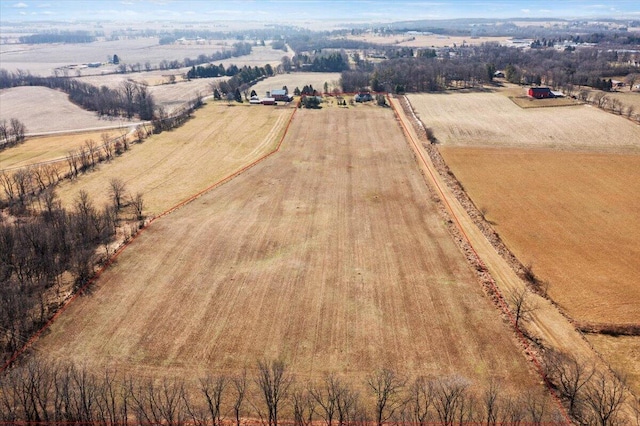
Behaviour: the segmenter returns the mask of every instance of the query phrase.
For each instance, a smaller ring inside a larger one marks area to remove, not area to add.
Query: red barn
[[[528,89],[528,96],[539,99],[544,98],[550,98],[555,97],[549,87],[533,87]]]

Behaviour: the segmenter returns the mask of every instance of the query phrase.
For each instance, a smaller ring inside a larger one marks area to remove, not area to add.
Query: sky
[[[234,0],[218,0],[0,0],[0,22],[27,21],[84,21],[88,20],[147,21],[163,20],[188,21],[248,20],[295,24],[295,20],[336,20],[382,22],[405,20],[472,18],[603,18],[640,19],[640,1],[615,0],[611,1],[573,0],[538,1],[526,0],[462,0],[458,1],[390,0]]]

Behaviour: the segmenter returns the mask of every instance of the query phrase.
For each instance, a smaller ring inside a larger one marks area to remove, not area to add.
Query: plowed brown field
[[[300,110],[295,117],[280,152],[226,184],[150,225],[100,278],[89,296],[79,299],[69,307],[35,348],[41,354],[57,359],[73,359],[96,369],[108,365],[145,375],[180,374],[188,380],[209,371],[231,371],[254,365],[257,358],[283,357],[299,377],[316,377],[330,370],[361,380],[376,367],[385,366],[416,374],[459,374],[479,383],[496,376],[508,387],[522,391],[539,388],[539,383],[512,336],[512,332],[482,290],[468,264],[447,231],[391,110],[368,106],[346,109]]]
[[[542,150],[467,148],[442,146],[440,152],[479,208],[486,211],[485,215],[522,264],[531,264],[535,273],[542,279],[549,282],[549,294],[574,319],[587,322],[627,324],[640,322],[640,249],[640,155],[562,152]]]

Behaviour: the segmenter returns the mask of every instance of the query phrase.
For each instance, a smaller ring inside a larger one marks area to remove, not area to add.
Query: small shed
[[[265,105],[276,105],[276,99],[273,97],[269,97],[267,98],[263,98],[261,101],[262,104]]]
[[[546,98],[553,98],[554,96],[552,91],[547,87],[533,87],[528,89],[528,96],[539,99]]]

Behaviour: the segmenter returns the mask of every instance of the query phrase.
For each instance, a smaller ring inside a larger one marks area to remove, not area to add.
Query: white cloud
[[[531,13],[531,10],[529,9],[521,9],[521,12],[527,14]]]
[[[23,2],[18,2],[20,3],[16,3],[12,6],[15,8],[28,8],[29,6],[29,5]]]

